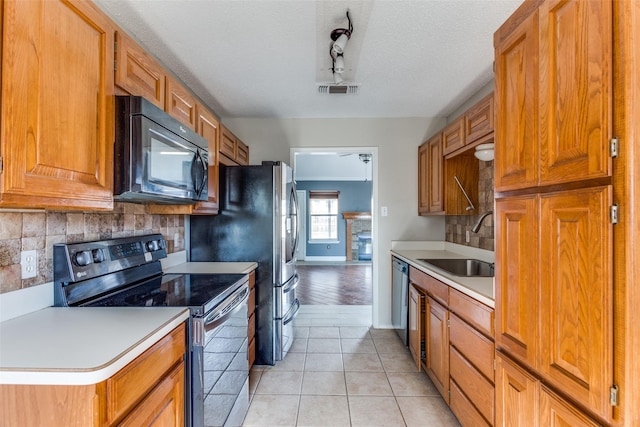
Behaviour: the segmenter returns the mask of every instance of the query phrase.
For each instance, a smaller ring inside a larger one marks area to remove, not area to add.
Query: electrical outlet
[[[381,216],[385,217],[388,216],[388,207],[386,206],[382,206],[381,209]]]
[[[31,250],[27,251],[21,251],[21,265],[22,279],[26,279],[36,277],[37,273],[37,250]]]
[[[466,239],[465,237],[466,243],[468,243],[470,242],[470,231],[468,230],[466,230]]]

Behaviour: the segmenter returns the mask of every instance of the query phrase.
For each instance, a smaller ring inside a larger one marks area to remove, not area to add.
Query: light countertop
[[[424,272],[463,293],[490,307],[495,308],[494,293],[494,277],[466,277],[456,276],[439,269],[434,268],[429,265],[417,260],[421,258],[450,258],[474,258],[489,262],[494,262],[493,252],[445,242],[392,242],[391,254],[403,260],[412,266]]]
[[[166,274],[178,273],[179,274],[247,274],[256,269],[258,264],[254,262],[186,262],[168,268],[163,271]]]
[[[187,262],[186,251],[181,251],[172,254],[168,254],[166,258],[161,260],[162,267],[164,274],[249,274],[259,266],[256,262]]]
[[[122,307],[51,307],[8,320],[0,323],[0,384],[44,384],[77,385],[96,384],[109,378],[150,347],[189,317],[189,311],[185,308],[159,307],[140,308]]]

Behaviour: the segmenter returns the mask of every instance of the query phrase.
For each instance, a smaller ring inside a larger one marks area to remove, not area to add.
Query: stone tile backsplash
[[[53,280],[53,244],[97,240],[155,233],[161,233],[166,240],[168,253],[178,252],[185,249],[185,215],[163,215],[146,213],[144,205],[125,203],[116,203],[113,210],[108,212],[0,211],[0,293],[43,284]],[[38,258],[38,269],[36,277],[22,280],[20,258],[23,250],[36,250]]]
[[[494,217],[490,216],[485,219],[478,233],[470,232],[470,242],[466,243],[466,230],[470,231],[472,226],[477,220],[482,213],[494,209],[494,174],[493,161],[485,162],[479,161],[478,203],[474,215],[448,215],[445,219],[445,240],[453,243],[494,251]]]

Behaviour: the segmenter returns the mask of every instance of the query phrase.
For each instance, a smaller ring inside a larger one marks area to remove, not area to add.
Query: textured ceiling
[[[287,118],[374,117],[443,117],[492,79],[493,33],[520,4],[521,0],[372,0],[366,1],[284,0],[96,0],[99,6],[192,89],[222,117],[283,117]],[[347,27],[346,12],[348,8],[352,19],[354,32],[345,49],[346,81],[360,84],[358,94],[340,95],[318,94],[317,84],[331,81],[329,50],[331,29]]]

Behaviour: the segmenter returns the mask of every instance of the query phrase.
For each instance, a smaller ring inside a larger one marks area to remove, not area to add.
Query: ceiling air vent
[[[318,84],[318,92],[321,94],[358,94],[359,85],[357,84]]]

